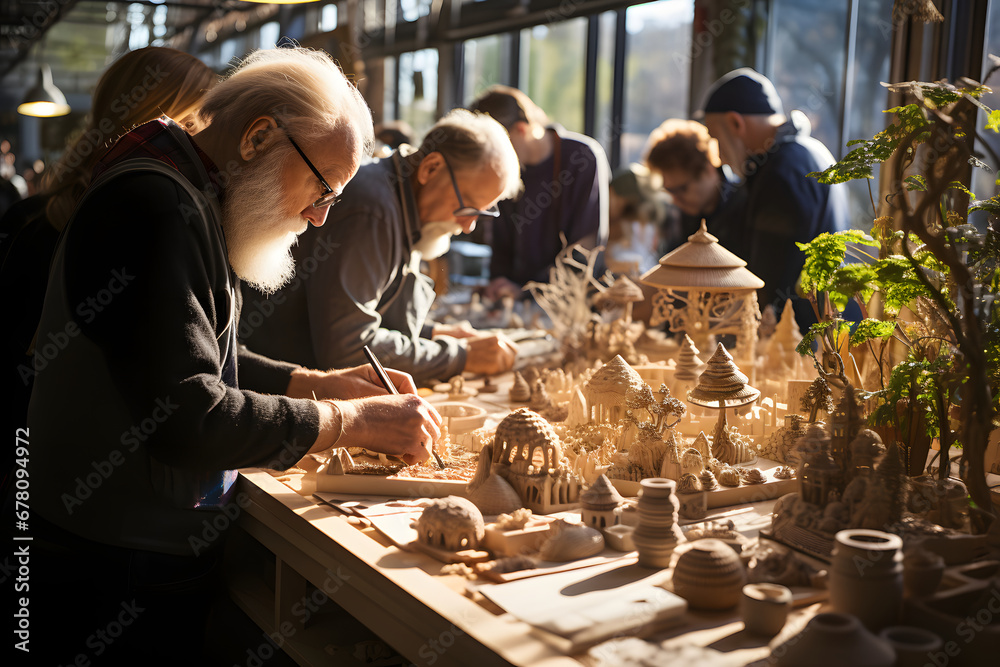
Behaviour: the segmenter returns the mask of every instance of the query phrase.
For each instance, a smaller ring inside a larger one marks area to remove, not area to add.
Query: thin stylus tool
[[[390,380],[384,368],[369,347],[366,344],[363,348],[364,353],[373,369],[379,378],[384,388],[391,394],[398,394],[398,392],[393,384]],[[444,469],[445,465],[441,457],[432,447],[431,452],[437,463],[440,469]]]

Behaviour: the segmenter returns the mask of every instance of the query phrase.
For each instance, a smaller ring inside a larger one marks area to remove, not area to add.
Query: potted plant
[[[897,120],[871,140],[853,141],[854,149],[829,169],[811,175],[828,184],[861,178],[871,179],[874,165],[881,164],[892,173],[890,191],[884,194],[881,212],[872,197],[874,221],[870,235],[855,230],[822,236],[800,247],[807,253],[800,286],[813,305],[819,320],[804,337],[798,351],[812,356],[822,376],[840,383],[847,382],[842,349],[863,350],[875,364],[880,388],[865,395],[877,403],[870,419],[893,427],[900,436],[911,474],[922,466],[931,436],[940,439],[939,479],[946,480],[951,469],[948,453],[952,445],[961,447],[960,472],[975,506],[991,514],[984,459],[990,431],[996,426],[997,398],[994,391],[1000,378],[1000,328],[992,301],[1000,281],[998,266],[1000,241],[992,223],[982,235],[968,222],[970,213],[979,210],[1000,214],[1000,195],[979,201],[964,183],[971,169],[987,166],[974,152],[978,110],[987,112],[986,130],[1000,131],[1000,110],[987,109],[979,99],[986,87],[964,80],[960,84],[912,82],[889,87],[912,96],[916,101],[888,110]],[[851,298],[862,307],[863,319],[853,326],[838,316]],[[845,363],[857,364],[853,353]],[[847,256],[859,261],[843,263]],[[976,528],[984,528],[982,516]]]

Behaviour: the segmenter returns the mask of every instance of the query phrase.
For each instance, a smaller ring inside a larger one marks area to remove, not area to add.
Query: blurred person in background
[[[470,105],[469,109],[490,115],[505,127],[520,163],[523,191],[520,196],[500,203],[500,215],[492,224],[491,280],[484,293],[487,297],[495,300],[505,296],[523,296],[523,286],[529,281],[548,282],[550,268],[565,245],[578,244],[587,249],[605,245],[608,235],[608,193],[610,170],[604,151],[595,140],[551,123],[542,109],[520,90],[498,85],[488,89]],[[594,270],[599,277],[603,272],[603,256]]]
[[[808,299],[797,297],[796,286],[805,261],[804,253],[795,245],[811,241],[821,234],[847,230],[850,226],[847,185],[843,183],[832,185],[824,184],[806,174],[825,170],[835,162],[833,155],[820,141],[810,136],[811,124],[802,112],[794,110],[786,117],[779,94],[769,79],[750,68],[741,68],[724,75],[710,87],[703,109],[704,123],[719,144],[720,158],[744,180],[747,193],[743,222],[728,249],[747,261],[747,268],[764,281],[765,286],[757,292],[761,311],[770,306],[779,314],[787,299],[792,300],[797,322],[803,332],[817,319]],[[850,319],[859,318],[860,312],[855,303],[844,316]]]
[[[648,138],[644,161],[680,213],[679,222],[663,237],[662,255],[687,242],[688,237],[696,232],[704,218],[709,232],[718,238],[721,245],[732,251],[736,232],[741,224],[745,194],[730,170],[722,164],[719,158],[717,142],[710,136],[705,126],[695,121],[680,119],[669,119],[654,130]]]
[[[411,126],[405,121],[397,120],[380,123],[375,126],[375,136],[380,145],[375,149],[375,157],[388,157],[394,151],[404,144],[414,144],[416,136]]]
[[[49,267],[59,234],[71,217],[77,201],[90,182],[92,168],[116,140],[133,128],[163,115],[175,119],[187,130],[197,129],[196,113],[203,96],[217,81],[215,73],[194,56],[171,48],[149,47],[124,54],[102,74],[95,87],[91,109],[84,126],[59,160],[45,171],[40,193],[22,200],[9,209],[0,223],[0,283],[0,290],[9,297],[8,310],[13,316],[0,337],[0,345],[5,359],[3,385],[13,402],[5,412],[14,427],[23,425],[34,374],[31,370],[35,336],[48,280]]]
[[[606,267],[615,274],[624,274],[634,279],[657,264],[660,255],[661,238],[667,219],[667,208],[669,200],[665,194],[656,190],[651,172],[643,165],[633,164],[617,171],[609,186],[609,235],[605,258]]]
[[[217,80],[217,75],[196,57],[178,50],[164,47],[147,47],[125,54],[111,65],[100,78],[94,90],[91,109],[86,124],[61,157],[48,171],[42,181],[42,194],[46,197],[45,208],[50,223],[59,231],[65,226],[80,195],[89,183],[92,168],[116,139],[137,126],[161,116],[170,117],[189,133],[199,130],[197,114],[201,99]]]

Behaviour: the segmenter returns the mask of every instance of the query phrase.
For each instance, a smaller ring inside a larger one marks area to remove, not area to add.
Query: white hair
[[[236,132],[242,132],[255,120],[263,116],[274,116],[301,142],[321,141],[342,128],[349,127],[358,139],[366,154],[370,154],[375,141],[370,110],[359,92],[329,55],[323,52],[304,48],[276,48],[256,51],[245,58],[232,73],[205,96],[200,112],[201,119],[213,124],[219,124]]]

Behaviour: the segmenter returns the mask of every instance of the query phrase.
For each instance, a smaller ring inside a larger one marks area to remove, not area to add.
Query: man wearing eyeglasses
[[[426,319],[435,295],[430,279],[419,271],[420,260],[436,258],[447,251],[452,235],[471,232],[480,216],[497,217],[496,203],[519,189],[517,157],[503,128],[489,117],[458,109],[439,120],[414,152],[397,151],[388,158],[362,166],[332,210],[325,226],[304,233],[294,251],[297,268],[295,280],[269,298],[261,293],[247,295],[239,335],[252,350],[319,369],[364,363],[363,347],[367,345],[385,365],[411,374],[416,381],[445,380],[464,371],[490,375],[512,368],[517,348],[505,337],[437,325]]]
[[[704,218],[709,232],[718,238],[722,246],[731,249],[734,234],[741,224],[745,194],[730,171],[720,163],[717,143],[709,134],[704,125],[695,121],[680,119],[668,119],[650,134],[644,159],[650,170],[658,176],[663,190],[671,196],[672,202],[681,213],[680,226],[673,238],[664,239],[662,251],[667,252],[686,242],[688,237],[696,232]]]
[[[30,451],[31,515],[23,521],[31,546],[31,646],[39,664],[70,664],[94,649],[106,664],[131,664],[153,652],[156,664],[220,664],[221,660],[203,660],[200,628],[212,600],[223,536],[249,501],[235,483],[238,468],[257,466],[284,471],[311,452],[320,452],[342,442],[398,456],[409,463],[425,460],[440,434],[440,417],[404,373],[388,371],[400,395],[389,395],[370,366],[325,373],[255,355],[237,345],[241,280],[271,292],[293,275],[290,246],[307,227],[323,225],[331,203],[355,173],[374,140],[370,111],[329,55],[302,49],[259,50],[205,96],[201,114],[209,125],[193,137],[165,117],[130,131],[103,158],[56,250],[38,332],[34,386],[22,445]],[[67,590],[84,602],[88,613],[62,613]],[[93,635],[114,620],[126,630],[99,644]]]

